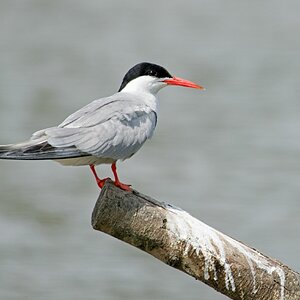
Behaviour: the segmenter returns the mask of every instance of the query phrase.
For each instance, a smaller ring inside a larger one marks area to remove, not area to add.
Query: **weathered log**
[[[196,219],[181,209],[165,203],[157,201],[136,191],[130,192],[123,191],[113,185],[111,181],[107,181],[96,203],[92,216],[92,225],[94,229],[104,232],[145,251],[165,263],[188,274],[205,283],[232,299],[248,300],[252,299],[277,300],[300,300],[300,274],[281,263],[262,254],[256,250],[227,236]]]

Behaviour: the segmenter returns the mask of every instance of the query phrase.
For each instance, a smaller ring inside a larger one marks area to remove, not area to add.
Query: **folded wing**
[[[58,159],[71,158],[85,156],[92,156],[115,159],[125,159],[133,155],[153,133],[156,123],[156,113],[147,106],[139,101],[124,93],[118,93],[113,96],[96,100],[71,115],[57,127],[53,127],[41,130],[33,134],[31,140],[26,142],[17,144],[0,146],[0,158],[15,159]]]

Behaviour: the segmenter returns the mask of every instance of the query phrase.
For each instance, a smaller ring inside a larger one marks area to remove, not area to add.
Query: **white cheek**
[[[163,82],[160,79],[149,76],[141,76],[137,78],[132,80],[123,88],[122,92],[147,92],[152,94],[156,94],[159,90],[167,85]]]

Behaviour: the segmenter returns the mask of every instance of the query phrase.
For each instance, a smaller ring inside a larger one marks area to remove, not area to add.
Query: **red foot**
[[[128,191],[132,191],[131,187],[130,186],[132,185],[125,184],[119,181],[118,175],[117,174],[116,165],[114,162],[111,167],[114,175],[115,179],[114,183],[115,185],[123,190]],[[110,179],[109,177],[102,179],[99,178],[96,172],[95,167],[95,166],[91,164],[90,167],[91,170],[96,180],[98,186],[102,189],[106,181],[106,180]]]
[[[115,180],[114,182],[115,186],[116,186],[122,189],[123,190],[127,191],[131,191],[133,190],[129,187],[132,185],[125,184],[120,182],[117,174],[116,163],[115,161],[111,166],[112,171],[114,175]]]
[[[128,191],[132,191],[131,186],[131,185],[126,184],[119,182],[121,181],[116,181],[115,180],[114,185],[122,189],[123,190]]]
[[[107,180],[112,178],[106,177],[108,178],[101,179],[97,178],[96,181],[99,188],[102,189],[106,181]]]
[[[94,165],[90,165],[90,167],[91,171],[92,171],[97,183],[98,187],[102,189],[106,181],[106,180],[110,179],[109,177],[102,179],[99,178],[96,172],[95,167]]]

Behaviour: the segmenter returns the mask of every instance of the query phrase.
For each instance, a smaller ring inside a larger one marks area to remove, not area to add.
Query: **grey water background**
[[[160,114],[155,136],[131,160],[118,164],[121,178],[142,192],[180,207],[211,226],[285,263],[296,270],[300,270],[299,216],[300,212],[300,76],[299,1],[216,1],[156,1],[67,1],[1,0],[0,6],[0,144],[11,143],[26,139],[36,130],[58,124],[69,114],[94,99],[109,95],[117,90],[126,71],[135,64],[142,61],[156,62],[164,66],[174,75],[192,80],[207,87],[207,92],[171,87],[160,92]],[[63,167],[53,162],[28,162],[0,161],[0,299],[173,299],[194,299],[217,300],[226,298],[210,288],[173,269],[132,247],[93,230],[90,225],[90,216],[99,191],[88,168]],[[98,167],[98,172],[104,176],[110,175],[109,167]]]

